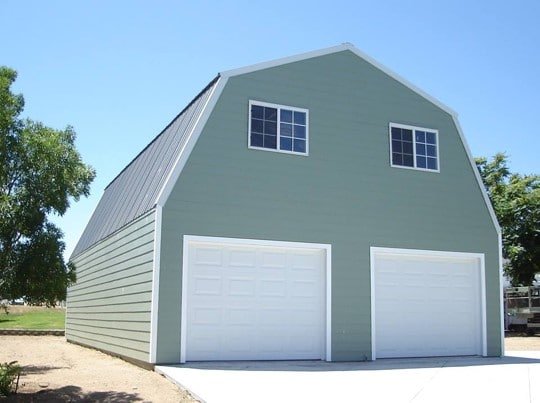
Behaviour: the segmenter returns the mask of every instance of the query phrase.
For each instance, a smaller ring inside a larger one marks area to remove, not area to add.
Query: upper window
[[[266,103],[254,101],[249,101],[250,112],[249,123],[249,148],[255,148],[288,153],[308,155],[308,110],[294,107]]]
[[[438,132],[437,130],[390,123],[391,152],[391,166],[396,167],[401,167],[432,171],[439,171]]]

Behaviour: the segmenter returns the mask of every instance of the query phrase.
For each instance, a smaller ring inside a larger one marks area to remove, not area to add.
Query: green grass
[[[61,309],[44,309],[29,310],[25,312],[10,312],[8,315],[1,311],[0,316],[0,329],[64,329],[65,325],[65,310]]]

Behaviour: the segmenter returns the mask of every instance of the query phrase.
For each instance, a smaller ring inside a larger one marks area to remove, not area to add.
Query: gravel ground
[[[511,351],[540,351],[540,333],[533,336],[526,336],[519,334],[510,334],[505,337],[505,346],[506,350]]]
[[[182,390],[157,373],[146,370],[95,350],[68,343],[63,337],[53,336],[0,336],[0,362],[18,361],[23,368],[17,395],[12,396],[6,401],[15,402],[68,402],[77,401],[96,402],[197,402],[186,391]]]

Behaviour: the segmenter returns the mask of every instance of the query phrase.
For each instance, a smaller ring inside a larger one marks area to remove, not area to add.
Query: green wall
[[[138,360],[148,362],[150,331],[150,317],[154,239],[154,211],[152,210],[78,256],[72,261],[76,264],[77,280],[76,284],[68,289],[67,305],[66,334],[67,340],[76,342]]]
[[[180,328],[182,241],[185,234],[194,235],[324,243],[332,244],[332,356],[334,360],[356,360],[371,356],[369,246],[486,253],[488,355],[500,355],[499,279],[497,235],[465,151],[451,116],[349,51],[345,51],[230,78],[163,210],[157,363],[174,363],[180,360]],[[247,149],[248,103],[250,99],[309,109],[310,156],[301,156]],[[439,130],[440,173],[417,171],[390,167],[388,122],[416,125]]]

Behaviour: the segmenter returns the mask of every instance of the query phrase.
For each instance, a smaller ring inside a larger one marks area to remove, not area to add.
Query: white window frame
[[[399,168],[416,170],[435,173],[440,173],[441,166],[439,152],[440,145],[439,140],[439,133],[437,129],[434,129],[416,126],[394,123],[390,122],[388,131],[389,135],[389,149],[390,163],[391,167]],[[414,166],[410,167],[409,166],[397,165],[393,164],[392,153],[392,128],[398,128],[412,130],[413,134],[413,160]],[[416,147],[416,140],[415,131],[426,131],[430,132],[435,133],[436,141],[436,148],[437,170],[432,169],[417,167],[416,156],[417,158]]]
[[[284,105],[265,102],[253,100],[249,100],[248,121],[248,148],[251,149],[297,155],[305,156],[309,156],[309,111],[308,109]],[[275,108],[277,109],[277,149],[272,149],[263,147],[251,146],[251,113],[252,105]],[[306,152],[299,152],[280,149],[280,129],[281,109],[283,109],[305,113],[306,117],[306,125],[305,123],[306,131]]]

